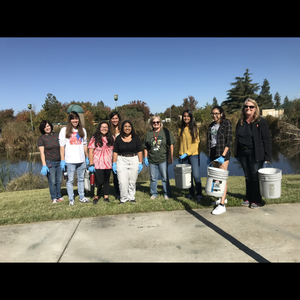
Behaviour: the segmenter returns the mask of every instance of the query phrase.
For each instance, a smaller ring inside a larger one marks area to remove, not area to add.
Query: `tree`
[[[270,94],[270,88],[269,83],[267,79],[264,79],[263,85],[262,85],[260,94],[259,95],[256,100],[257,103],[260,109],[268,109],[273,108],[274,104],[272,100],[272,94]]]
[[[282,104],[286,105],[289,104],[290,101],[289,100],[287,96],[284,98],[284,103]]]
[[[197,106],[198,102],[193,96],[188,96],[188,98],[184,98],[183,100],[182,107],[183,107],[183,111],[186,110],[194,111],[197,110]]]
[[[281,105],[281,97],[278,92],[276,92],[274,97],[274,101],[275,103],[274,107],[277,108]]]
[[[216,97],[213,98],[213,102],[212,106],[215,107],[213,106],[218,106],[218,102],[216,98]]]
[[[145,121],[149,119],[150,117],[150,110],[149,106],[145,102],[138,100],[134,100],[129,103],[127,107],[129,108],[127,109],[136,108],[136,109],[138,112],[142,112],[143,116]]]
[[[14,113],[14,111],[11,107],[11,109],[0,110],[0,126],[2,126],[10,120],[13,120],[14,116],[13,117]]]
[[[222,102],[221,105],[226,105],[228,113],[232,113],[240,109],[244,101],[248,98],[256,99],[258,95],[256,93],[259,88],[259,87],[258,83],[251,83],[253,79],[250,79],[250,75],[253,73],[249,73],[249,69],[246,69],[246,72],[245,72],[243,77],[236,77],[236,82],[230,83],[233,87],[233,88],[227,91],[228,96],[225,101]]]
[[[62,106],[61,104],[52,93],[48,93],[46,99],[45,97],[45,102],[42,106],[45,111],[45,115],[48,120],[52,123],[55,123],[62,122],[65,116],[62,111]]]

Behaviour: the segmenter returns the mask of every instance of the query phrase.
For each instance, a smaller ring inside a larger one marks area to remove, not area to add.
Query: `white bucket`
[[[191,173],[192,169],[190,164],[178,164],[174,166],[175,184],[177,188],[182,189],[187,189],[191,187]]]
[[[281,196],[281,186],[282,172],[280,169],[274,168],[262,168],[258,170],[259,183],[260,187],[260,192],[261,196],[269,199],[278,198]]]
[[[227,180],[229,175],[229,171],[218,168],[211,167],[207,167],[207,177],[206,186],[205,190],[206,194],[217,197],[222,197],[224,193]]]

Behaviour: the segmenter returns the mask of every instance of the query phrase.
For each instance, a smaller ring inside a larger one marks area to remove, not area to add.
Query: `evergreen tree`
[[[251,83],[253,79],[250,79],[250,75],[253,73],[249,73],[249,69],[246,69],[246,72],[245,72],[243,77],[236,77],[236,82],[231,83],[231,85],[235,87],[227,91],[228,96],[225,101],[222,102],[221,105],[226,105],[228,113],[232,113],[239,110],[246,99],[249,98],[256,99],[258,95],[255,93],[259,88],[259,87],[258,83]]]
[[[282,103],[286,105],[289,104],[289,100],[287,96],[284,98],[284,103]]]
[[[273,108],[274,104],[272,100],[272,94],[270,94],[270,88],[269,83],[267,79],[264,79],[263,85],[262,85],[260,94],[259,95],[256,100],[261,111],[263,109],[268,109]]]
[[[62,106],[61,104],[52,93],[48,93],[46,99],[45,97],[45,102],[42,106],[45,111],[45,115],[46,119],[50,121],[51,123],[55,123],[62,122],[62,121],[64,118],[65,117],[63,112],[62,111]]]
[[[213,99],[213,105],[212,103],[213,107],[215,106],[218,106],[218,102],[215,96]]]
[[[281,105],[281,97],[278,92],[276,92],[274,97],[274,101],[275,103],[274,107],[277,108]]]

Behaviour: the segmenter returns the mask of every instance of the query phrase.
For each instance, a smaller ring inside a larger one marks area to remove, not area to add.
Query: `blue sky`
[[[300,38],[0,38],[0,110],[13,108],[16,113],[27,108],[27,104],[31,103],[36,112],[40,111],[48,93],[52,93],[60,102],[81,101],[95,103],[102,100],[110,108],[115,108],[114,94],[118,94],[118,107],[134,100],[140,100],[147,103],[152,113],[162,112],[172,105],[181,105],[185,97],[192,94],[198,102],[198,107],[203,107],[207,102],[211,104],[214,96],[220,103],[226,99],[228,91],[237,76],[242,77],[247,67],[254,82],[262,85],[264,78],[268,79],[273,97],[277,91],[280,95],[282,102],[286,95],[291,100],[300,97]]]

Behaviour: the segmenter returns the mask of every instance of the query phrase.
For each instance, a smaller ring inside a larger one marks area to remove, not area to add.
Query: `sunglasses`
[[[153,121],[152,124],[160,124],[160,121]]]
[[[248,108],[253,109],[256,107],[254,106],[250,106],[244,105],[244,108]]]

